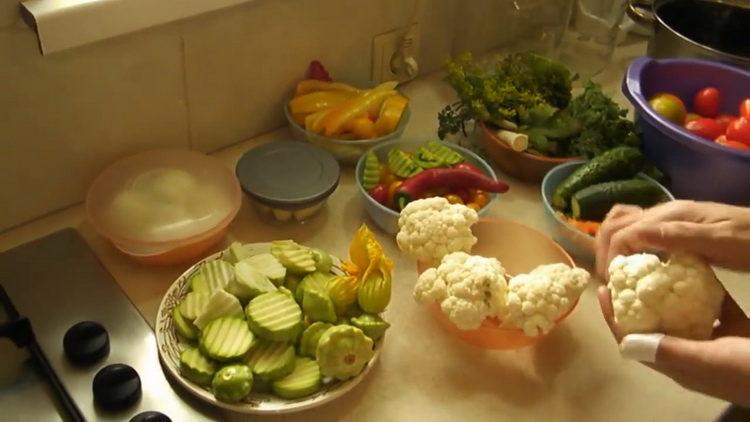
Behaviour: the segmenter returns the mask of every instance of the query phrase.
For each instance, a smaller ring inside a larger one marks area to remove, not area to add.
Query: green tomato
[[[215,374],[212,381],[212,385],[214,394],[217,399],[222,401],[231,403],[240,401],[250,393],[253,383],[253,377],[252,372],[249,366],[240,364],[225,366]]]
[[[650,106],[659,114],[669,120],[679,125],[683,124],[687,115],[687,111],[685,105],[679,98],[674,95],[666,93],[659,93],[652,97],[649,101]]]

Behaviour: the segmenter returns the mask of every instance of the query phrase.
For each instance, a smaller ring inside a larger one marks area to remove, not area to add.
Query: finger
[[[610,292],[608,288],[604,286],[600,286],[597,291],[597,294],[601,310],[606,323],[617,341],[619,343],[622,338],[622,333],[615,321]]]
[[[637,206],[625,205],[615,205],[608,214],[598,231],[595,241],[596,245],[595,249],[596,257],[596,272],[602,279],[606,279],[607,275],[607,267],[609,263],[607,259],[607,253],[611,237],[617,232],[623,228],[637,221],[643,215],[643,209]]]

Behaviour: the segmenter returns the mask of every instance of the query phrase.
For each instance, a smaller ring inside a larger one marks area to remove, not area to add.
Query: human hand
[[[601,278],[606,280],[608,263],[616,256],[648,251],[678,253],[689,253],[700,257],[710,264],[737,270],[750,270],[750,208],[739,207],[716,203],[687,201],[680,200],[667,202],[648,209],[627,205],[618,205],[612,208],[599,230],[596,239],[596,271]]]
[[[720,325],[714,330],[714,339],[705,341],[695,341],[657,334],[635,334],[625,335],[615,322],[609,289],[601,285],[598,291],[599,302],[606,322],[618,343],[623,357],[636,360],[666,375],[685,388],[699,392],[743,406],[750,406],[750,337],[750,321],[732,298],[726,295],[720,318]]]

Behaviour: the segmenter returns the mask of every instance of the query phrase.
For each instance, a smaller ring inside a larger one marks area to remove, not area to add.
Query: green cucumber
[[[194,321],[194,325],[201,329],[202,329],[213,320],[218,318],[227,316],[242,317],[243,313],[243,310],[238,298],[223,290],[219,290],[214,293],[209,300],[203,311]]]
[[[664,200],[665,195],[661,188],[652,182],[644,179],[633,179],[601,183],[590,186],[575,193],[571,199],[571,213],[573,217],[580,220],[601,221],[615,204],[628,204],[649,207]]]
[[[380,178],[380,163],[376,155],[373,151],[369,151],[365,156],[364,166],[362,174],[362,185],[366,190],[370,190],[379,184]]]
[[[281,263],[289,272],[297,274],[303,274],[315,271],[316,265],[313,254],[311,250],[291,240],[272,241],[271,254],[278,259]]]
[[[265,380],[272,381],[285,377],[294,370],[295,358],[295,351],[293,346],[288,343],[264,341],[260,341],[250,352],[247,359],[247,364],[251,367],[253,374]]]
[[[175,307],[172,312],[173,322],[176,331],[179,335],[185,339],[190,341],[198,339],[199,332],[197,328],[189,321],[184,318],[178,308],[179,307]]]
[[[283,292],[278,291],[263,294],[252,299],[245,309],[245,313],[251,330],[260,337],[269,341],[290,342],[295,342],[302,329],[302,312],[300,307],[293,299]]]
[[[301,337],[299,344],[299,355],[315,358],[318,344],[320,338],[324,332],[333,326],[333,324],[322,322],[315,322],[306,328]]]
[[[553,207],[561,211],[567,211],[570,199],[576,192],[593,185],[605,182],[632,178],[643,169],[645,162],[644,156],[637,148],[622,146],[607,151],[580,166],[561,182],[553,191],[551,202]]]
[[[364,313],[349,320],[351,325],[360,329],[364,332],[365,335],[374,340],[376,340],[383,336],[385,332],[391,325],[378,316],[371,314]]]
[[[314,360],[302,357],[296,358],[294,371],[285,377],[273,382],[272,388],[275,394],[283,398],[290,399],[300,398],[312,394],[320,389],[321,385],[321,378],[319,366]]]
[[[217,369],[215,363],[206,357],[196,348],[189,347],[180,354],[180,374],[184,377],[196,384],[203,386],[209,386]]]
[[[251,299],[261,294],[277,290],[275,285],[253,265],[247,260],[243,260],[234,265],[235,276],[234,280],[226,287],[227,292],[232,294],[245,303]]]
[[[189,321],[193,321],[203,312],[211,297],[211,294],[194,292],[189,292],[180,303],[178,308],[183,318]]]
[[[234,269],[231,263],[221,260],[214,260],[203,263],[198,270],[201,274],[191,280],[191,286],[193,291],[203,293],[212,293],[218,290],[224,289],[234,278]]]
[[[444,145],[438,141],[430,141],[424,148],[433,154],[441,161],[443,165],[450,166],[460,163],[465,161],[465,158],[459,153],[451,148]]]
[[[200,346],[201,351],[208,357],[221,361],[228,361],[242,357],[250,349],[255,339],[246,322],[244,319],[235,317],[223,317],[214,320],[207,324],[201,333]]]
[[[285,267],[270,253],[263,253],[246,258],[241,262],[246,262],[255,268],[259,272],[265,276],[275,284],[278,285],[282,284],[287,272]]]
[[[421,172],[422,168],[417,164],[407,152],[397,149],[391,149],[388,153],[388,166],[391,172],[397,176],[403,178],[408,178]]]

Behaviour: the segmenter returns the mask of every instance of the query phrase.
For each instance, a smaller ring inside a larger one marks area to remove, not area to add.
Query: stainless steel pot
[[[656,58],[679,57],[696,57],[722,61],[736,64],[750,69],[750,0],[656,0],[652,1],[640,0],[629,0],[628,14],[634,21],[654,27],[654,32],[648,44],[648,54]]]

